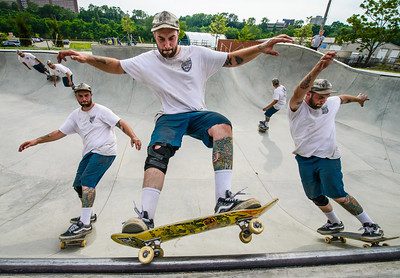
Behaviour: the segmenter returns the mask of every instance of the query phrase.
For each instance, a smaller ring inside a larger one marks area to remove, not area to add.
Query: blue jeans
[[[341,169],[341,163],[340,159],[331,159],[312,156],[308,158],[296,155],[296,160],[298,164],[301,179],[306,196],[310,199],[312,199],[322,195],[332,198],[340,198],[349,195],[344,191],[343,175]]]
[[[202,141],[207,147],[212,148],[213,146],[213,138],[208,134],[208,130],[213,126],[217,124],[226,124],[231,125],[231,122],[224,116],[218,113],[210,111],[193,111],[195,112],[190,112],[175,114],[167,114],[163,115],[157,120],[156,125],[151,137],[150,146],[151,146],[157,143],[164,143],[169,144],[176,149],[179,149],[181,145],[183,135],[188,135]]]

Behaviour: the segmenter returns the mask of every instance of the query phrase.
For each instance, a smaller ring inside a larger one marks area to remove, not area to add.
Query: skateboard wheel
[[[249,223],[249,229],[251,233],[258,234],[262,233],[264,229],[262,222],[257,219],[251,219]]]
[[[84,240],[80,243],[80,247],[85,247],[86,245],[86,240]]]
[[[143,246],[139,251],[138,257],[140,262],[143,264],[148,264],[153,260],[155,253],[153,249],[149,246]]]
[[[389,244],[387,243],[383,243],[382,246],[389,246]]]
[[[342,243],[346,243],[346,238],[342,237],[339,237],[339,238]]]
[[[161,248],[156,248],[155,250],[154,248],[155,257],[164,257],[164,250]]]
[[[64,242],[60,242],[60,249],[65,249],[66,247],[66,243]]]
[[[239,234],[239,238],[242,242],[246,244],[250,242],[252,239],[252,234],[248,232],[242,231]]]
[[[363,247],[366,248],[372,247],[368,244],[363,244]]]
[[[332,238],[328,237],[324,237],[326,238],[324,239],[326,243],[330,244],[332,242]]]

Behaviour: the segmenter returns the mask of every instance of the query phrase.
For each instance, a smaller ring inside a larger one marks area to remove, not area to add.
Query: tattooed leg
[[[347,197],[335,199],[336,202],[338,203],[345,209],[353,215],[355,216],[359,215],[363,212],[363,208],[361,206],[355,198],[349,195],[345,196]]]
[[[221,139],[213,141],[213,163],[214,171],[223,170],[229,169],[230,171],[232,169],[233,161],[233,142],[232,137],[226,137]]]
[[[96,194],[95,188],[91,188],[86,186],[82,186],[82,207],[85,208],[90,208],[93,206],[95,198],[95,192]]]

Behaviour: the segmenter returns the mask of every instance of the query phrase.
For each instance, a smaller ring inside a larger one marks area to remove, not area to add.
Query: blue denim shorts
[[[296,159],[298,164],[301,179],[306,196],[310,199],[312,199],[322,195],[332,198],[340,198],[349,195],[344,191],[343,175],[341,169],[341,163],[340,159],[331,159],[312,156],[308,158],[296,155]]]
[[[271,107],[265,111],[264,115],[268,117],[270,117],[274,114],[280,110],[275,109],[273,106]]]
[[[209,136],[208,131],[211,127],[217,124],[226,124],[231,125],[231,122],[224,116],[216,112],[208,111],[197,111],[193,112],[189,112],[176,114],[166,114],[161,116],[157,121],[151,137],[150,146],[151,146],[157,143],[164,143],[172,145],[175,149],[179,149],[181,145],[183,135],[187,135],[202,141],[207,147],[212,148],[213,146],[213,138]]]
[[[106,156],[91,152],[88,152],[82,159],[78,167],[75,179],[72,185],[76,188],[78,187],[85,186],[95,188],[100,180],[104,174],[112,164],[116,156]]]

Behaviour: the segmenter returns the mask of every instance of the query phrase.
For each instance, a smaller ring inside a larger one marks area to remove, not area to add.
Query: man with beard
[[[92,228],[91,222],[96,221],[97,217],[92,211],[92,207],[95,199],[95,188],[102,177],[114,161],[117,151],[117,144],[114,129],[114,125],[119,128],[131,139],[131,146],[139,150],[141,149],[141,142],[127,122],[116,115],[108,108],[99,104],[95,104],[92,100],[92,91],[90,86],[84,83],[82,83],[74,87],[75,97],[81,107],[73,111],[59,129],[41,137],[27,141],[21,144],[19,148],[19,152],[38,144],[59,140],[67,135],[77,133],[81,136],[84,147],[82,153],[83,157],[79,165],[73,185],[74,188],[81,200],[82,207],[80,217],[71,218],[70,222],[73,223],[66,232],[60,235],[60,239],[67,239],[78,238],[91,232]]]
[[[278,52],[273,49],[274,44],[293,42],[291,38],[286,35],[281,35],[270,39],[258,45],[228,53],[215,51],[205,47],[195,46],[178,46],[179,22],[176,16],[169,12],[163,11],[155,15],[152,24],[152,30],[158,50],[153,50],[125,60],[119,60],[107,57],[99,57],[77,52],[71,50],[61,51],[58,56],[59,61],[70,55],[73,60],[91,65],[106,72],[118,74],[127,73],[136,80],[144,83],[155,91],[161,101],[162,107],[162,113],[157,119],[148,148],[148,156],[144,165],[145,170],[143,184],[141,210],[135,209],[139,216],[132,218],[125,222],[122,232],[135,233],[154,227],[154,218],[157,204],[163,186],[169,160],[181,146],[183,135],[188,135],[201,141],[209,148],[213,148],[212,159],[215,181],[215,213],[233,210],[255,208],[260,206],[259,201],[253,198],[242,200],[237,199],[231,190],[233,155],[232,129],[230,121],[221,114],[207,110],[205,103],[205,84],[210,77],[223,67],[233,67],[241,65],[252,60],[262,53],[277,56]]]
[[[294,90],[294,93],[289,102],[289,118],[290,130],[295,146],[294,154],[298,165],[301,179],[306,196],[315,203],[328,219],[326,223],[316,231],[322,234],[330,234],[344,230],[344,226],[334,211],[327,197],[331,198],[353,215],[362,223],[363,232],[362,236],[366,238],[378,238],[383,236],[383,231],[378,224],[374,223],[355,198],[347,193],[344,189],[343,177],[341,166],[340,154],[336,142],[335,117],[341,105],[354,102],[364,106],[365,101],[369,100],[367,95],[361,93],[356,96],[347,95],[331,96],[332,90],[332,85],[327,79],[316,79],[319,74],[332,63],[336,53],[332,51],[325,54]]]

